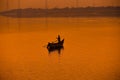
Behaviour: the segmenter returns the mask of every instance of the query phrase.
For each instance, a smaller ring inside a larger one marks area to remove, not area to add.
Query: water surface
[[[105,18],[101,17],[89,18],[39,18],[23,18],[19,19],[15,18],[10,18],[0,17],[0,26],[1,24],[0,31],[0,80],[119,80],[120,78],[120,69],[119,56],[120,58],[119,52],[120,44],[119,46],[120,26],[119,28],[120,22],[120,18]],[[62,49],[60,54],[56,51],[49,53],[45,46],[46,46],[49,41],[56,41],[56,38],[59,33],[63,39],[64,38],[65,40],[64,49],[63,51]]]

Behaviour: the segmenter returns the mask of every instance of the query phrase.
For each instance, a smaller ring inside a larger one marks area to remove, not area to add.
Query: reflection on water
[[[119,42],[119,33],[120,18],[76,18],[48,18],[47,25],[46,27],[46,19],[44,18],[21,18],[20,21],[20,25],[18,24],[18,20],[15,18],[9,18],[9,23],[8,25],[6,21],[7,19],[3,17],[0,17],[0,50],[0,80],[120,80],[120,75],[119,50],[120,47]],[[50,52],[44,47],[42,46],[47,45],[48,41],[53,41],[59,33],[63,39],[65,37],[64,50],[61,49],[56,51]],[[8,27],[9,24],[9,29]]]

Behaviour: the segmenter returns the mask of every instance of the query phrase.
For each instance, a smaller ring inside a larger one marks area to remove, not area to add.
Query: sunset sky
[[[93,6],[120,6],[120,0],[78,0],[78,4],[80,7]],[[48,7],[50,8],[57,7],[61,8],[62,7],[76,7],[76,0],[48,0]],[[29,7],[36,8],[45,8],[45,1],[47,0],[20,0],[21,4],[20,2],[21,5],[19,6],[22,8],[31,8]],[[11,9],[18,8],[18,0],[8,0],[9,6],[8,8]],[[7,8],[6,3],[7,5],[7,0],[1,0],[0,3],[0,11],[8,9]]]

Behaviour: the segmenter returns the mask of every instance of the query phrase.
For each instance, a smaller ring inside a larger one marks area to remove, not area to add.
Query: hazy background
[[[79,5],[79,7],[94,6],[120,6],[120,0],[78,0],[78,7]],[[48,1],[48,6],[49,8],[58,7],[60,8],[65,7],[76,7],[77,2],[76,4],[76,2],[77,0],[48,0],[46,1]],[[45,2],[46,0],[25,0],[20,0],[20,5],[21,8],[31,8],[29,7],[36,8],[45,8]],[[4,0],[0,0],[0,11],[7,10],[7,9],[11,9],[18,8],[18,2],[19,0]],[[8,1],[8,7],[7,5],[7,1]]]

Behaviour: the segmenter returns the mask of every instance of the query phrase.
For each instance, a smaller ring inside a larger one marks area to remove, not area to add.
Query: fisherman
[[[59,34],[57,38],[59,44],[60,40],[61,42],[60,36]]]

